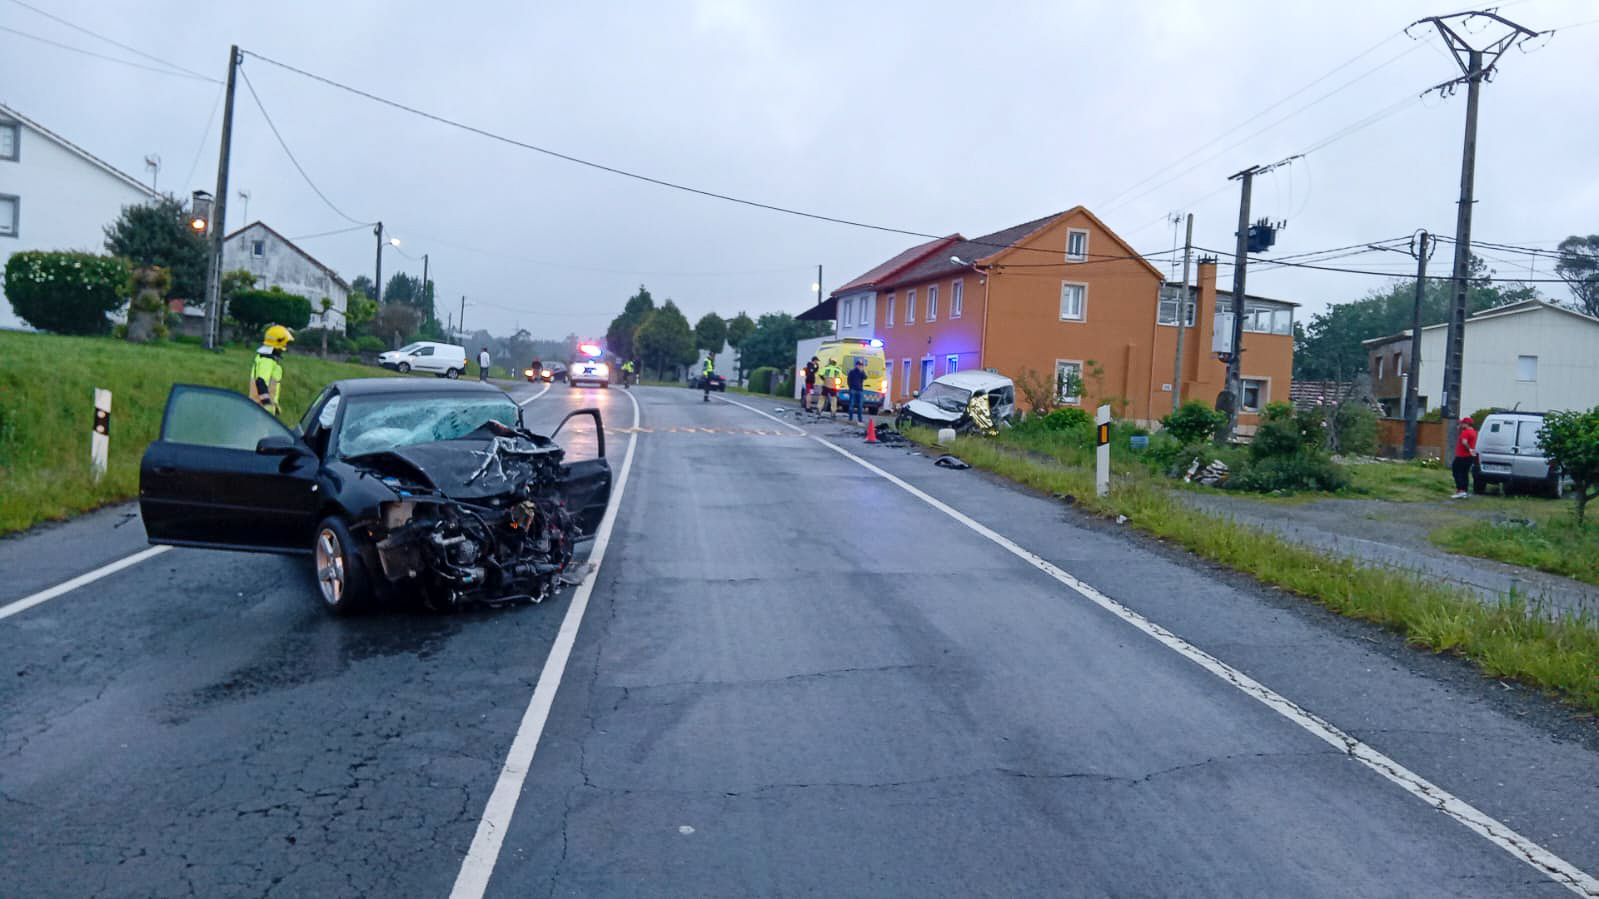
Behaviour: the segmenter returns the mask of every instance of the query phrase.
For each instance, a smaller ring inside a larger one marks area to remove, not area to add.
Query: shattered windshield
[[[971,392],[945,383],[935,381],[922,391],[918,398],[923,401],[931,403],[944,411],[955,412],[963,412],[970,401]]]
[[[492,419],[513,428],[518,423],[517,406],[507,397],[463,397],[458,396],[377,396],[348,398],[342,427],[338,439],[338,454],[345,458],[429,442],[454,439],[470,434]]]

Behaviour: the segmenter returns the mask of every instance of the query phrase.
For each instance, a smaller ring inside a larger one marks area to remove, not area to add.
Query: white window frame
[[[860,304],[860,314],[858,318],[858,324],[862,326],[867,326],[871,325],[872,307],[871,298],[862,296]]]
[[[1516,381],[1526,383],[1537,383],[1538,355],[1518,354],[1516,365]],[[1523,363],[1530,359],[1530,375]]]
[[[913,360],[907,357],[901,360],[902,383],[901,390],[901,396],[910,397],[912,381],[911,376]]]
[[[20,146],[21,130],[19,122],[0,122],[0,131],[9,131],[12,135],[11,150],[9,155],[0,155],[0,161],[20,162]]]
[[[1254,333],[1284,335],[1293,335],[1293,312],[1292,307],[1266,303],[1252,302],[1246,299],[1245,306],[1243,332]],[[1267,313],[1267,325],[1263,328],[1255,326],[1257,316],[1263,313]],[[1279,320],[1284,324],[1282,328],[1277,327]]]
[[[928,322],[933,322],[937,320],[938,310],[938,285],[934,284],[927,287],[927,313],[925,319]]]
[[[1086,283],[1062,280],[1061,285],[1061,299],[1060,320],[1071,322],[1085,322],[1088,287]],[[1065,315],[1065,295],[1068,287],[1076,287],[1082,289],[1076,317]]]
[[[842,299],[842,313],[839,317],[840,321],[844,326],[848,326],[852,324],[854,320],[854,297]]]
[[[265,243],[264,239],[253,239],[251,242],[251,254],[253,258],[264,258],[265,252]]]
[[[950,319],[957,319],[961,318],[963,313],[964,287],[964,279],[957,279],[951,283],[951,292]]]
[[[1060,385],[1061,367],[1075,367],[1077,377],[1080,384],[1082,380],[1084,363],[1080,360],[1056,359],[1054,375],[1056,384]],[[1067,396],[1057,395],[1057,401],[1071,405],[1080,405],[1082,396]]]
[[[1379,352],[1376,359],[1377,363],[1376,371],[1374,374],[1374,379],[1381,380],[1384,378],[1385,366],[1385,358],[1383,353]]]
[[[959,358],[959,354],[946,354],[945,359],[945,374],[955,373],[960,371]]]
[[[9,194],[0,194],[0,200],[9,200],[12,208],[9,222],[0,221],[0,237],[11,238],[18,238],[20,230],[20,197]]]
[[[1065,247],[1065,258],[1067,262],[1079,263],[1087,261],[1089,244],[1089,231],[1085,229],[1068,228]],[[1081,243],[1080,252],[1072,253],[1073,238],[1081,234]]]
[[[915,315],[916,301],[916,288],[912,288],[907,291],[906,313],[905,324],[914,324],[916,321]]]
[[[1271,379],[1267,377],[1244,377],[1240,379],[1241,389],[1239,398],[1239,411],[1250,414],[1258,414],[1263,411],[1266,406],[1270,404],[1270,393]],[[1245,386],[1252,382],[1260,385],[1258,401],[1258,405],[1251,407],[1245,406],[1244,397],[1247,393]]]
[[[1187,310],[1187,319],[1184,328],[1193,328],[1195,324],[1197,298],[1187,298],[1187,292],[1180,289],[1177,296],[1172,299],[1172,313],[1170,317],[1166,316],[1165,311],[1167,300],[1163,292],[1157,292],[1157,325],[1176,328],[1177,324],[1176,312],[1178,307],[1186,304]]]
[[[891,328],[895,325],[896,301],[896,294],[890,293],[887,297],[887,302],[885,318],[885,327]]]

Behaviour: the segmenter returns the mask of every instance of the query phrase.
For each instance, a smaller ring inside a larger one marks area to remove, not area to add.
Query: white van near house
[[[1547,493],[1557,498],[1563,496],[1566,479],[1561,477],[1545,456],[1538,440],[1538,433],[1544,422],[1544,413],[1510,411],[1490,413],[1479,425],[1477,444],[1479,470],[1474,481],[1476,492],[1482,493],[1488,484],[1498,484],[1505,493],[1518,489]]]
[[[383,367],[404,373],[412,371],[431,373],[451,379],[458,378],[466,369],[465,347],[435,342],[422,341],[410,344],[399,349],[382,353],[378,358],[378,363]]]

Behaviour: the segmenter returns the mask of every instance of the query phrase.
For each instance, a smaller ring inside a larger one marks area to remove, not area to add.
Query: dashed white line
[[[144,561],[172,549],[169,545],[150,547],[71,579],[54,587],[33,594],[0,607],[0,621]]]
[[[640,406],[629,390],[626,394],[634,406],[633,429],[604,518],[597,530],[589,557],[591,571],[577,588],[544,664],[532,696],[450,894],[453,899],[482,899],[490,880],[570,656],[612,534],[633,461],[640,418]]]

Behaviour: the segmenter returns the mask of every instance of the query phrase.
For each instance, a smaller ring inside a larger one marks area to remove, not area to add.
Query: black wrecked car
[[[209,387],[177,384],[169,394],[159,438],[146,449],[140,471],[140,510],[150,543],[311,556],[325,606],[342,615],[375,598],[418,593],[433,606],[454,607],[473,602],[541,601],[570,573],[574,544],[592,536],[605,512],[612,484],[600,414],[595,408],[574,411],[547,437],[523,429],[520,408],[502,389],[481,382],[372,378],[333,382],[314,400],[297,426],[290,429],[241,394]],[[598,457],[570,462],[552,436],[579,415],[593,417]]]

